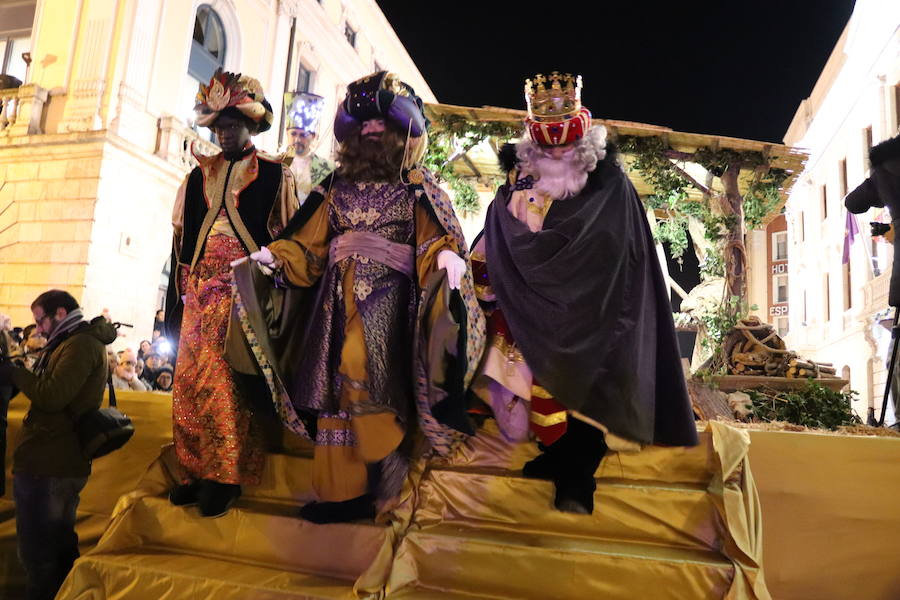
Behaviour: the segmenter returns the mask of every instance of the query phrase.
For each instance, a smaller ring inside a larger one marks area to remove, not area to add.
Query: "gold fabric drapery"
[[[522,479],[515,470],[536,451],[531,444],[507,445],[491,422],[449,460],[417,463],[395,505],[376,522],[317,526],[295,518],[296,505],[310,498],[310,459],[296,456],[270,455],[261,487],[248,489],[237,508],[222,519],[202,520],[189,509],[171,507],[162,495],[178,476],[176,462],[167,450],[149,468],[137,490],[121,498],[106,534],[95,549],[78,562],[62,591],[61,598],[89,599],[99,585],[107,598],[171,598],[201,595],[229,598],[245,597],[251,584],[259,597],[412,597],[449,592],[511,598],[581,598],[586,593],[620,597],[642,592],[648,597],[696,598],[768,598],[758,570],[759,514],[744,510],[756,500],[746,461],[747,433],[714,425],[697,448],[651,448],[634,455],[612,455],[601,465],[596,514],[590,518],[552,511],[552,483]],[[547,577],[559,568],[567,577]],[[226,572],[233,589],[221,583]],[[755,577],[749,586],[745,572]]]
[[[577,540],[569,550],[587,549],[600,532],[618,537],[620,555],[604,553],[625,566],[646,566],[628,551],[635,545],[668,546],[686,551],[699,583],[732,566],[712,559],[701,548],[716,546],[721,527],[732,530],[733,550],[722,544],[722,551],[759,556],[759,518],[750,499],[738,491],[746,478],[745,434],[714,424],[699,448],[649,448],[635,455],[610,455],[600,467],[596,514],[590,519],[550,511],[552,485],[520,479],[507,468],[520,466],[535,453],[529,445],[510,446],[493,434],[491,425],[448,462],[416,465],[385,527],[372,524],[310,526],[295,518],[296,506],[312,498],[310,459],[287,455],[269,455],[262,484],[242,497],[233,516],[203,521],[190,509],[173,509],[163,499],[171,465],[159,458],[161,446],[171,441],[171,407],[168,395],[117,391],[120,407],[136,421],[137,435],[124,449],[95,462],[93,475],[83,493],[77,526],[84,551],[95,545],[120,495],[140,487],[143,491],[124,497],[101,545],[81,559],[67,583],[63,598],[351,598],[356,593],[405,598],[442,597],[435,584],[474,581],[480,569],[494,573],[497,587],[509,584],[513,566],[526,565],[549,581],[549,564],[539,558],[560,551],[545,549],[533,563],[524,544],[509,544],[509,556],[482,552],[491,544],[571,537]],[[900,518],[896,505],[900,484],[892,474],[900,458],[900,439],[749,430],[749,456],[763,514],[765,581],[774,599],[787,600],[866,598],[886,600],[900,597],[895,550]],[[8,598],[21,591],[21,574],[16,561],[14,514],[10,488],[0,502],[0,585]],[[720,575],[712,589],[750,598],[758,571],[744,560],[735,570],[730,585]],[[13,447],[28,401],[18,397],[10,408],[9,453]],[[481,552],[486,564],[455,563],[448,553],[463,553],[469,546]],[[351,557],[352,567],[340,574],[328,570],[330,552]],[[550,597],[536,574],[525,597]],[[485,540],[478,527],[487,519],[500,534]],[[317,556],[303,549],[320,549],[322,562],[296,566]],[[648,518],[662,509],[681,518]],[[602,583],[586,583],[579,590],[601,589]],[[640,572],[642,577],[663,571],[659,566]],[[660,565],[673,555],[657,550]],[[724,493],[717,499],[706,488],[721,488]],[[551,597],[561,597],[566,588],[556,586]],[[302,456],[309,448],[294,448],[288,451]],[[681,598],[689,598],[692,588],[685,586]],[[572,563],[577,570],[591,563]],[[717,484],[710,474],[723,474]],[[620,597],[614,589],[606,597]]]
[[[137,488],[148,466],[159,453],[161,447],[172,442],[172,414],[171,395],[159,392],[140,392],[116,390],[118,407],[133,420],[136,429],[135,435],[122,449],[93,462],[91,476],[81,494],[76,527],[82,554],[97,544],[108,523],[110,515],[119,498]],[[7,481],[5,497],[0,498],[0,587],[13,598],[24,592],[24,575],[18,562],[16,551],[15,516],[12,489],[12,456],[29,403],[26,397],[19,395],[11,401],[8,413],[6,472]]]

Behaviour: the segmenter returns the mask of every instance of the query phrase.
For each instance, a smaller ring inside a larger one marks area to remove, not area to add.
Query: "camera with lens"
[[[874,222],[870,222],[871,236],[874,237],[883,236],[891,230],[891,224],[887,223]]]

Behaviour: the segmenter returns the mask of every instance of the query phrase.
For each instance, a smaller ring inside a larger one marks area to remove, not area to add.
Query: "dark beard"
[[[403,160],[405,145],[405,135],[402,139],[392,130],[388,129],[378,137],[355,137],[347,140],[340,149],[338,155],[339,166],[337,172],[345,180],[356,183],[361,182],[398,182]]]

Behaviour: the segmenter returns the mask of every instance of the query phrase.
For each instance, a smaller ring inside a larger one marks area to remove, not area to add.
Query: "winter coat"
[[[107,321],[100,316],[89,323],[83,323],[60,342],[47,350],[46,366],[37,374],[16,366],[11,373],[12,382],[30,399],[31,406],[24,420],[18,444],[14,452],[14,471],[49,477],[82,477],[90,474],[91,462],[83,457],[75,426],[76,419],[89,410],[98,408],[102,402],[108,375],[106,345],[116,340],[116,329]]]

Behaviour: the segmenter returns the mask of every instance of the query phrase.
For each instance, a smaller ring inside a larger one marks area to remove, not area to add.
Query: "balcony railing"
[[[0,136],[9,137],[15,137],[33,135],[42,133],[40,124],[48,94],[46,90],[34,84],[28,84],[16,88],[0,90]]]
[[[198,164],[193,154],[210,155],[218,153],[220,149],[218,145],[202,138],[194,131],[188,127],[179,119],[173,116],[163,116],[159,120],[156,154],[171,164],[185,171],[190,170]]]
[[[11,126],[15,124],[18,110],[18,97],[17,99],[18,88],[0,90],[0,133],[6,134]]]
[[[864,312],[867,313],[879,310],[887,306],[891,274],[892,269],[888,268],[878,276],[867,282],[863,287],[864,297]]]

